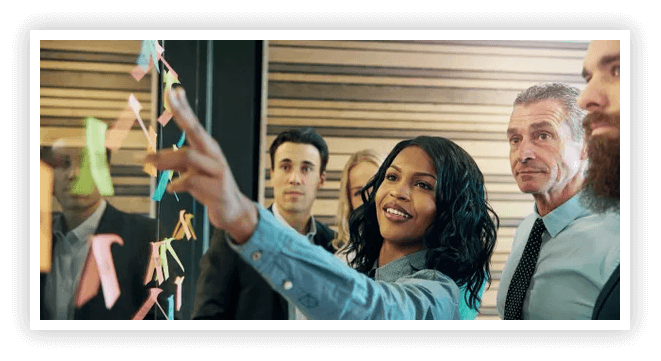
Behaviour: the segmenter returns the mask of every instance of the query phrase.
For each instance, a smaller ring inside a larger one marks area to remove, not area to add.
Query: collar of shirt
[[[86,241],[88,237],[94,233],[97,228],[103,214],[107,206],[107,201],[104,198],[95,212],[76,228],[72,230],[67,230],[66,234],[73,232],[77,239],[81,241]],[[63,213],[58,216],[60,217],[54,217],[53,222],[53,233],[59,233],[65,236],[63,230],[65,221]]]
[[[580,199],[582,191],[578,193],[561,205],[556,208],[548,214],[542,217],[539,214],[535,204],[534,211],[537,216],[542,218],[544,224],[551,237],[555,237],[565,228],[575,220],[593,213],[581,203]]]
[[[379,260],[375,261],[372,271],[369,272],[374,274],[374,279],[376,280],[388,282],[394,282],[400,278],[411,274],[415,272],[426,268],[426,256],[427,250],[426,249],[410,254],[390,262],[381,267],[377,267]]]
[[[309,221],[311,225],[310,224],[310,229],[306,236],[311,243],[316,234],[317,230],[316,223],[314,218],[315,217],[311,215]],[[272,207],[271,208],[275,218],[283,224],[293,229],[282,216],[279,212],[278,209],[277,204],[274,203]]]

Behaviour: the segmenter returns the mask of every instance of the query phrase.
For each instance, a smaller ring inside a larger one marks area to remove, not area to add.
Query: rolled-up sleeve
[[[272,214],[258,204],[259,222],[251,238],[242,245],[234,245],[227,236],[226,240],[234,250],[270,284],[272,288],[298,307],[310,319],[459,319],[459,288],[449,277],[435,270],[422,270],[401,278],[394,282],[375,281],[349,267],[340,260],[318,246],[311,245],[306,238],[287,227],[283,227]]]

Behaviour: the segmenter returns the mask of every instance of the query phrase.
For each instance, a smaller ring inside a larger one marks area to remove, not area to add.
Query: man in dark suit
[[[619,117],[620,109],[620,41],[614,41],[592,41],[586,55],[582,74],[587,83],[578,100],[579,105],[589,112],[583,123],[586,135],[586,146],[583,156],[588,158],[590,163],[585,180],[584,201],[594,210],[601,213],[619,212],[620,198],[620,121]],[[602,289],[595,303],[592,319],[620,319],[620,271],[619,264]]]
[[[288,225],[301,234],[306,235],[311,243],[322,247],[332,253],[334,250],[331,243],[336,233],[325,225],[315,220],[311,213],[316,194],[326,179],[326,167],[328,160],[328,148],[322,137],[311,128],[307,128],[300,130],[291,130],[279,134],[270,147],[270,155],[271,163],[270,178],[273,189],[275,202],[269,208],[282,223]],[[201,261],[201,270],[197,285],[196,298],[193,319],[304,319],[303,315],[270,287],[258,273],[229,248],[222,230],[216,230],[209,249]]]
[[[71,194],[72,185],[80,176],[83,148],[79,144],[48,147],[42,147],[42,159],[53,166],[53,192],[62,209],[62,213],[53,214],[52,268],[50,272],[41,274],[40,319],[131,319],[148,296],[148,289],[143,282],[151,251],[150,242],[156,241],[157,233],[156,220],[138,215],[128,214],[116,209],[102,198],[95,184],[91,193],[87,195]],[[79,308],[74,306],[74,296],[80,280],[90,247],[90,236],[96,234],[117,234],[123,239],[123,245],[111,244],[111,251],[120,290],[119,296],[110,309],[106,307],[103,291],[101,287],[96,295]]]

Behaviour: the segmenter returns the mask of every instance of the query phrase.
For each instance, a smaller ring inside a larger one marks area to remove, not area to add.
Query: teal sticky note
[[[158,184],[156,188],[152,197],[152,200],[157,201],[161,201],[162,198],[165,192],[169,178],[169,174],[171,173],[171,170],[167,170],[163,172],[162,172],[160,176]]]
[[[145,40],[142,43],[141,50],[136,62],[145,72],[148,71],[149,67],[149,61],[151,54],[149,48],[149,41]],[[153,64],[157,64],[156,62]]]
[[[93,117],[86,117],[86,144],[89,157],[89,165],[92,177],[102,196],[114,196],[114,190],[108,164],[105,146],[105,137],[107,125],[101,121]]]
[[[167,300],[168,300],[168,316],[169,320],[174,320],[174,295],[170,295]]]
[[[179,140],[178,140],[176,144],[177,148],[181,148],[183,146],[185,139],[185,131],[182,131],[182,133]]]

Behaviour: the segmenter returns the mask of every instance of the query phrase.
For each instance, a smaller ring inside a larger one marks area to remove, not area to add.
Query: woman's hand
[[[214,227],[226,230],[238,244],[244,243],[252,234],[257,225],[258,219],[257,209],[251,200],[241,193],[234,179],[225,157],[218,143],[204,130],[189,104],[182,86],[169,91],[169,98],[175,122],[186,134],[188,146],[177,150],[167,149],[147,155],[146,162],[153,164],[158,170],[165,170],[169,169],[180,172],[180,177],[173,180],[171,185],[167,188],[168,192],[188,192],[200,202],[208,207],[209,218]]]

